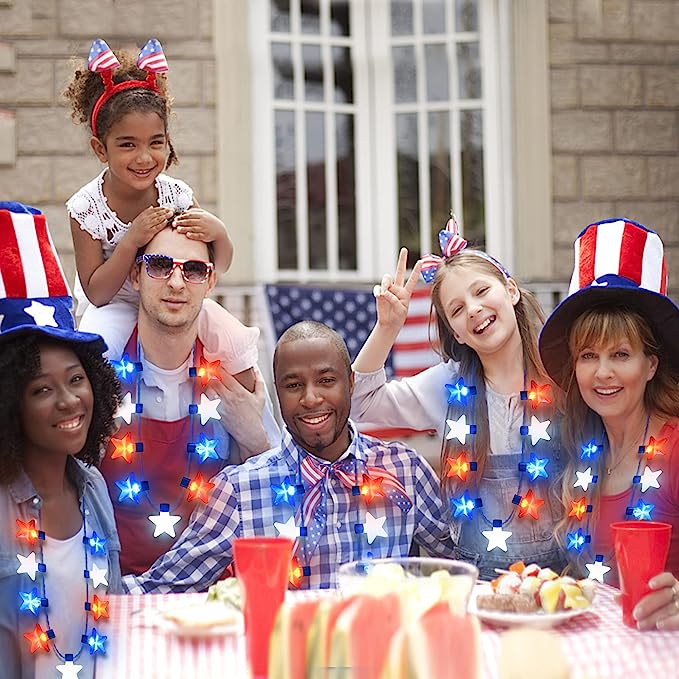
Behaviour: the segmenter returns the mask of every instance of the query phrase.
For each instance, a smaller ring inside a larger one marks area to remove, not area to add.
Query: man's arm
[[[192,513],[189,524],[172,548],[158,559],[146,572],[138,576],[128,575],[123,578],[123,586],[126,592],[134,594],[203,591],[218,579],[233,558],[232,548],[233,540],[240,535],[240,517],[237,493],[224,470],[211,479],[215,486],[206,505],[202,503]]]

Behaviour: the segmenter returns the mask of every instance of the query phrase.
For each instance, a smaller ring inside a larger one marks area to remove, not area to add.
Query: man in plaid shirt
[[[215,485],[208,503],[195,508],[188,526],[173,547],[140,576],[127,575],[123,582],[130,593],[160,593],[204,590],[221,576],[233,558],[233,538],[255,536],[288,536],[296,539],[290,579],[294,587],[305,588],[328,588],[336,586],[337,566],[356,559],[407,556],[413,542],[434,556],[453,557],[453,547],[435,473],[421,456],[398,441],[388,444],[360,434],[349,419],[353,378],[347,347],[337,333],[320,323],[305,321],[293,326],[280,337],[274,357],[274,378],[285,427],[280,446],[252,458],[238,466],[225,468],[211,480]]]

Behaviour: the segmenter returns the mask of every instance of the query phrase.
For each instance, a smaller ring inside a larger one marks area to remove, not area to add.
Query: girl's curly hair
[[[26,384],[37,375],[40,368],[40,348],[46,344],[55,344],[66,347],[74,352],[82,364],[90,382],[93,394],[93,407],[92,420],[84,447],[76,456],[87,465],[98,464],[101,456],[100,452],[114,430],[114,417],[121,398],[120,386],[113,367],[91,344],[54,339],[38,333],[30,332],[8,337],[2,341],[0,353],[0,458],[0,483],[6,484],[15,479],[20,472],[25,441],[20,410],[21,396]]]
[[[166,77],[162,74],[156,74],[156,81],[159,92],[144,88],[132,88],[119,92],[113,96],[102,106],[97,119],[97,136],[103,144],[112,126],[130,112],[156,112],[161,119],[167,133],[172,100],[169,94]],[[63,95],[70,104],[72,109],[71,116],[75,122],[86,124],[92,132],[91,121],[92,112],[97,101],[104,91],[104,84],[100,74],[86,69],[77,68]],[[121,64],[113,73],[113,83],[133,80],[146,80],[147,73],[137,67],[134,57],[127,53],[116,54]],[[171,142],[168,139],[169,153],[166,168],[179,161]]]

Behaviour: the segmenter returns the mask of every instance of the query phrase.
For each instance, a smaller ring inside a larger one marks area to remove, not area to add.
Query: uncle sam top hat
[[[568,344],[571,327],[580,315],[596,306],[619,307],[635,311],[648,321],[660,346],[661,356],[673,369],[679,371],[679,352],[675,347],[679,338],[679,309],[667,295],[667,276],[662,242],[657,233],[634,221],[620,218],[604,220],[588,225],[575,240],[575,264],[568,295],[554,310],[546,321],[539,338],[539,349],[545,369],[552,379],[563,388],[569,365]]]
[[[35,332],[61,340],[94,344],[93,348],[103,353],[107,348],[104,341],[99,335],[75,331],[72,313],[72,298],[44,216],[38,209],[20,203],[0,201],[0,347],[4,339],[22,333]]]

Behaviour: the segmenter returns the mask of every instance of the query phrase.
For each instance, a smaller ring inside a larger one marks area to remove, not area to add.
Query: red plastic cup
[[[256,679],[264,679],[268,674],[269,642],[276,615],[284,599],[288,581],[293,542],[289,539],[281,538],[252,537],[235,539],[233,545],[236,576],[242,584],[244,599],[244,616],[247,654],[252,676]]]
[[[610,524],[613,538],[622,596],[622,611],[624,624],[630,627],[636,627],[633,611],[637,603],[647,594],[651,592],[648,583],[650,579],[664,571],[669,550],[672,527],[669,523],[649,521],[623,521]]]

